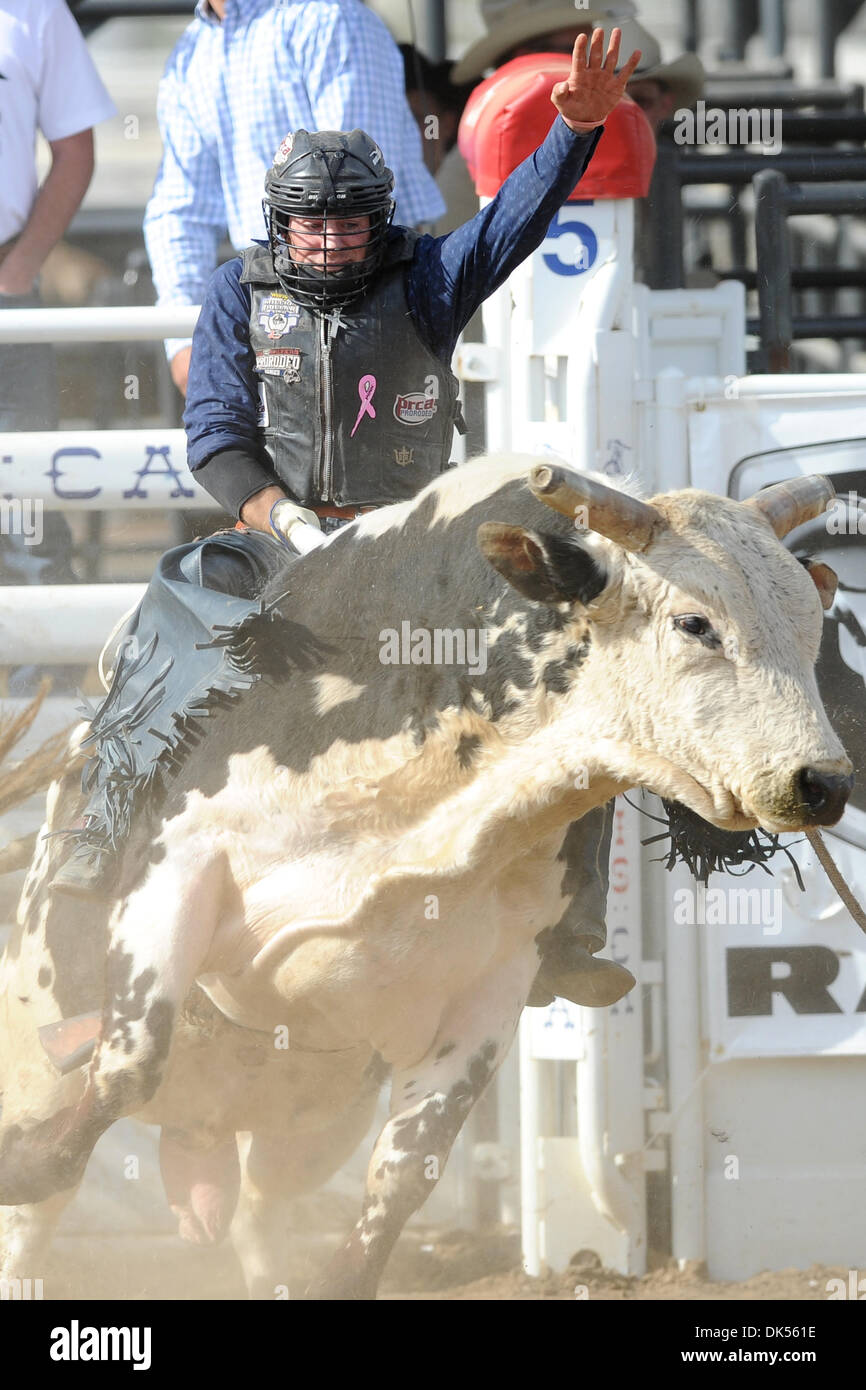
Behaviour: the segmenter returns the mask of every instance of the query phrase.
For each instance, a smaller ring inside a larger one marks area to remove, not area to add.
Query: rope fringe
[[[167,679],[175,664],[174,656],[167,659],[132,704],[117,709],[110,696],[115,692],[120,696],[129,679],[140,674],[156,655],[159,639],[156,633],[136,657],[121,659],[110,692],[81,747],[98,752],[85,767],[81,786],[88,799],[98,795],[98,809],[91,812],[88,826],[52,832],[73,838],[96,853],[108,847],[117,851],[127,840],[134,815],[155,814],[172,780],[207,733],[202,721],[216,710],[231,709],[261,678],[286,674],[293,664],[285,643],[274,642],[272,623],[283,616],[277,607],[280,597],[267,603],[263,599],[256,610],[231,625],[214,625],[212,641],[194,644],[196,650],[216,650],[222,653],[222,671],[204,687],[191,690],[180,708],[170,714],[167,732],[146,722],[165,706]],[[148,734],[163,746],[148,763],[141,755],[137,729]]]
[[[781,844],[779,836],[755,829],[742,832],[728,832],[715,827],[682,804],[661,798],[666,818],[656,816],[639,806],[640,812],[668,828],[664,831],[641,841],[644,846],[670,840],[667,853],[654,861],[662,863],[671,872],[677,863],[684,863],[697,881],[707,886],[710,873],[723,872],[743,876],[757,867],[772,876],[772,871],[766,864],[777,852],[784,853],[792,867],[800,890],[805,891],[799,868],[788,847]]]

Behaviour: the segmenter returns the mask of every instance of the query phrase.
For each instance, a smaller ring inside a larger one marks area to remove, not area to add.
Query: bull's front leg
[[[377,1140],[369,1166],[362,1215],[347,1242],[335,1257],[322,1279],[310,1286],[308,1299],[373,1299],[387,1259],[408,1218],[425,1202],[442,1173],[453,1143],[475,1103],[496,1072],[508,1050],[537,966],[536,946],[532,945],[456,1002],[443,1017],[434,1045],[418,1064],[394,1073],[390,1117]]]
[[[162,1079],[179,1010],[208,953],[222,901],[226,872],[223,856],[208,849],[175,845],[159,864],[153,864],[138,887],[117,905],[110,927],[101,1028],[81,1101],[33,1127],[8,1127],[0,1151],[0,1204],[36,1203],[79,1183],[97,1139],[122,1115],[133,1113],[152,1098]]]

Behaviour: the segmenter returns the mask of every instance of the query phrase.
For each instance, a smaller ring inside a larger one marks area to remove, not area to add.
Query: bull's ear
[[[834,601],[838,583],[838,578],[835,572],[828,566],[821,562],[805,559],[802,563],[810,575],[818,591],[822,607],[825,611],[831,608]]]
[[[602,591],[606,582],[605,572],[595,558],[575,540],[563,538],[555,534],[531,532],[521,527],[487,521],[478,528],[477,537],[480,550],[491,565],[517,590],[529,599],[545,603],[574,602],[589,603]]]

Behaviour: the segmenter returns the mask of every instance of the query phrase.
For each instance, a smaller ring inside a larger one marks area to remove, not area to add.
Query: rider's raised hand
[[[607,55],[604,55],[604,30],[595,28],[590,42],[585,34],[578,36],[573,50],[571,70],[567,79],[554,85],[551,94],[551,100],[564,120],[572,129],[580,131],[601,124],[621,99],[642,55],[637,49],[618,74],[615,70],[618,62],[622,31],[615,27],[611,34]]]

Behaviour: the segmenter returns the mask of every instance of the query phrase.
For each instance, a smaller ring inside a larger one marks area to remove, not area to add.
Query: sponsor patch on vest
[[[407,466],[414,463],[414,448],[404,447],[393,449],[394,462],[399,466]]]
[[[298,349],[275,348],[256,354],[255,362],[255,370],[266,375],[278,377],[288,382],[296,382],[300,380],[300,368],[301,354]]]
[[[300,314],[299,306],[285,294],[274,294],[266,297],[261,302],[258,319],[260,325],[265,331],[270,339],[275,340],[298,325]]]
[[[397,395],[394,403],[393,412],[395,418],[402,423],[413,426],[426,424],[434,416],[438,409],[438,400],[436,396],[422,392],[411,392],[404,395]]]

